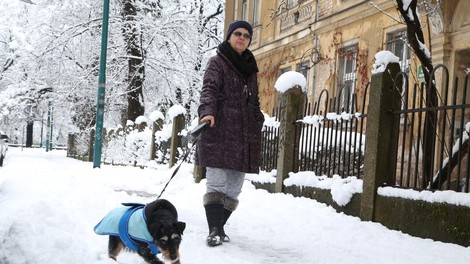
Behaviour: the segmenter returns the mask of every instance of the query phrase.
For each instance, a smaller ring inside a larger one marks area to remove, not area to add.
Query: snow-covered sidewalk
[[[332,208],[313,200],[281,194],[270,194],[263,190],[256,190],[250,182],[245,183],[240,199],[240,206],[229,221],[226,231],[233,241],[212,249],[205,245],[207,226],[202,205],[202,196],[205,190],[204,181],[197,185],[192,178],[193,164],[183,164],[178,174],[170,184],[162,198],[170,200],[179,210],[179,220],[187,223],[180,251],[183,264],[220,263],[245,263],[250,264],[271,263],[340,264],[431,263],[470,263],[470,248],[418,238],[387,229],[378,223],[362,222],[357,218],[336,213]],[[0,168],[0,264],[91,264],[116,263],[106,258],[107,237],[95,235],[93,228],[108,211],[124,202],[138,202],[147,203],[156,198],[173,171],[165,166],[155,169],[142,169],[130,167],[117,167],[102,165],[100,169],[93,169],[92,164],[67,158],[64,151],[45,152],[41,149],[30,149],[10,148],[4,166]],[[124,253],[118,257],[119,263],[126,264],[144,263],[136,254]]]

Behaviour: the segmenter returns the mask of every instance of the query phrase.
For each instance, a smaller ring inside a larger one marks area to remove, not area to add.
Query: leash
[[[192,144],[192,145],[185,154],[182,159],[180,163],[176,168],[172,174],[172,175],[158,196],[157,199],[159,199],[162,195],[171,181],[175,176],[183,163],[189,155],[199,139],[201,133],[204,127],[209,124],[209,122],[205,122],[200,124],[193,129],[190,133],[195,139]]]
[[[198,140],[197,141],[198,137],[193,143],[192,145],[185,154],[182,159],[179,165],[177,166],[172,175],[162,190],[160,194],[157,198],[158,200],[162,195],[163,193],[166,189],[170,182],[175,176],[183,163],[189,155],[189,154],[196,144]]]

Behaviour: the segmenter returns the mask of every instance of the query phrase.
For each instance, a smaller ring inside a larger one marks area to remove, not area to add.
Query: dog
[[[146,205],[135,203],[122,203],[123,207],[119,207],[112,210],[95,226],[94,231],[99,235],[109,235],[108,252],[109,257],[117,262],[117,256],[122,250],[126,248],[131,251],[137,252],[147,263],[154,264],[164,264],[157,256],[158,253],[162,253],[164,259],[169,261],[174,264],[180,264],[180,260],[179,247],[186,224],[177,220],[178,218],[177,211],[173,204],[164,199],[158,199]]]

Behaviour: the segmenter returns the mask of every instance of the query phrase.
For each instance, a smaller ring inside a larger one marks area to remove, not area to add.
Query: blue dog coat
[[[124,207],[115,208],[108,213],[94,228],[94,232],[99,235],[108,235],[119,236],[125,246],[134,251],[138,251],[138,245],[135,241],[146,242],[154,255],[158,254],[159,251],[154,243],[154,240],[147,228],[145,213],[145,204],[129,203],[123,203]]]

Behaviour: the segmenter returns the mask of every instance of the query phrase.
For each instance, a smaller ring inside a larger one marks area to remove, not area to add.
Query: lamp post
[[[47,122],[46,141],[46,152],[47,152],[52,149],[49,147],[52,145],[51,141],[52,137],[51,132],[52,134],[52,106],[51,102],[48,102],[48,107]]]
[[[97,100],[96,123],[95,135],[94,139],[93,164],[93,168],[100,167],[101,161],[102,146],[103,124],[104,107],[105,99],[106,72],[107,41],[108,33],[109,7],[109,0],[104,0],[103,11],[102,33],[101,48],[100,63],[99,78]]]

